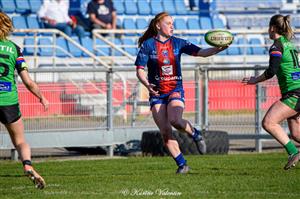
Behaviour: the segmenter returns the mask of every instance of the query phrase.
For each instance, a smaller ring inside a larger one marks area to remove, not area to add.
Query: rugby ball
[[[233,42],[234,38],[234,36],[229,31],[223,30],[210,30],[212,31],[208,31],[204,36],[205,40],[209,45],[217,47],[223,47],[228,46]]]

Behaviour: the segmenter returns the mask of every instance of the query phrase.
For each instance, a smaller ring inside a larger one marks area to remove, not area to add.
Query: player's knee
[[[162,134],[163,141],[165,145],[167,145],[169,140],[171,140],[171,133],[169,134]]]
[[[299,143],[300,143],[300,132],[296,132],[295,134],[294,131],[292,135],[291,133],[291,138],[295,141]]]
[[[270,119],[264,118],[262,122],[262,126],[266,131],[270,131],[274,125],[274,121],[273,123]]]
[[[17,149],[22,149],[26,147],[30,147],[29,146],[25,141],[23,142],[19,142],[15,143],[16,150]]]
[[[180,121],[177,119],[171,119],[170,122],[173,127],[180,130],[181,128],[182,130],[182,127]]]

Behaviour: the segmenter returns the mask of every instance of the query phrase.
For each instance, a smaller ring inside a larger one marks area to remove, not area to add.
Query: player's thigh
[[[24,130],[24,126],[23,123],[22,118],[19,118],[18,120],[12,123],[6,124],[5,125],[8,131],[12,141],[14,145],[18,145],[19,144],[25,142]]]
[[[282,122],[282,121],[295,115],[297,112],[282,102],[281,101],[277,101],[270,107],[265,116],[263,120],[263,122],[267,122],[278,123]]]
[[[178,99],[173,99],[175,100],[172,100],[168,103],[167,112],[169,120],[169,121],[173,122],[180,121],[182,118],[183,113],[184,109],[184,105],[183,101],[182,101]]]
[[[151,107],[152,115],[157,126],[158,126],[160,130],[164,131],[172,129],[170,124],[168,120],[167,109],[167,105],[165,104],[156,104]]]

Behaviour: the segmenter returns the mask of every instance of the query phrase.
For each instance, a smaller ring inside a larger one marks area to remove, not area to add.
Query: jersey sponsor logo
[[[162,75],[173,75],[173,66],[171,65],[165,65],[161,67],[162,71]]]
[[[291,72],[292,80],[299,80],[300,78],[300,72],[293,72],[292,74]]]
[[[283,54],[279,51],[271,51],[270,54],[270,56],[281,57],[282,55]]]
[[[167,77],[163,77],[155,76],[155,80],[160,81],[158,80],[167,81],[178,80],[182,80],[182,77],[180,76],[175,76]]]
[[[11,82],[0,82],[0,91],[2,91],[11,92],[12,89]]]
[[[169,59],[165,59],[164,58],[163,63],[167,65],[170,64],[170,60]]]
[[[162,50],[162,53],[163,57],[168,57],[168,53],[169,55],[168,50]]]

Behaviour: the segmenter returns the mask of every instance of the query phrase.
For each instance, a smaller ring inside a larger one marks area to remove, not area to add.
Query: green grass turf
[[[258,154],[255,153],[251,154],[214,155],[198,156],[186,156],[188,163],[192,170],[190,174],[184,175],[175,175],[176,165],[170,157],[136,157],[121,159],[91,160],[61,161],[46,160],[45,162],[35,163],[35,167],[44,177],[47,183],[47,187],[43,190],[36,190],[32,184],[22,173],[22,168],[20,163],[9,161],[0,161],[0,198],[102,198],[186,198],[190,199],[201,198],[235,198],[239,199],[244,198],[285,198],[300,198],[300,164],[295,168],[289,171],[284,171],[283,167],[287,160],[287,154],[279,153]]]

